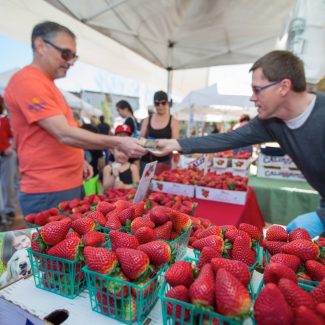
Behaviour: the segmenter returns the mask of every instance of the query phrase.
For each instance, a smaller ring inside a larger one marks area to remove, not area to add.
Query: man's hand
[[[83,172],[83,177],[85,181],[87,181],[92,178],[94,174],[93,169],[93,167],[86,161],[84,161]]]
[[[14,150],[12,146],[8,147],[8,148],[4,150],[4,154],[5,156],[9,156],[13,154],[14,152]]]
[[[120,143],[118,146],[118,149],[125,153],[128,157],[135,158],[141,157],[147,153],[147,151],[136,138],[128,137],[119,137]]]
[[[157,145],[155,149],[154,155],[157,156],[163,156],[167,155],[173,151],[181,151],[182,149],[177,140],[175,139],[160,139],[158,140],[157,141]]]
[[[304,214],[297,217],[290,222],[287,226],[287,231],[290,232],[297,228],[303,228],[308,231],[312,238],[316,236],[321,235],[325,230],[324,224],[323,223],[320,218],[316,212],[309,212],[311,213]]]

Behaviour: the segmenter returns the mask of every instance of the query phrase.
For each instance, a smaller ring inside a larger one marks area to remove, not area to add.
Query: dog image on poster
[[[31,267],[28,255],[27,248],[31,246],[31,233],[36,230],[28,229],[20,230],[5,232],[0,233],[0,288],[8,285],[30,274],[31,274]]]

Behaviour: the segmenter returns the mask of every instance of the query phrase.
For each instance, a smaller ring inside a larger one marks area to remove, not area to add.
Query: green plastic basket
[[[176,253],[175,257],[175,261],[182,259],[186,254],[191,231],[192,227],[191,227],[188,229],[182,234],[178,237],[172,241],[169,242],[172,252],[174,252]]]
[[[28,252],[33,276],[36,287],[71,299],[76,297],[86,288],[86,281],[85,276],[82,270],[84,263],[79,260],[75,260],[73,261],[35,252],[31,248],[27,248]]]
[[[159,292],[159,298],[160,298],[164,325],[190,325],[194,324],[199,325],[212,325],[216,324],[225,325],[227,324],[232,325],[236,325],[243,324],[244,321],[238,321],[233,319],[211,311],[205,310],[199,307],[192,304],[170,298],[166,297],[165,295],[171,288],[169,284],[165,281],[164,281]],[[197,265],[198,260],[187,257],[183,259]],[[168,313],[168,307],[169,303],[171,306]],[[251,294],[251,287],[249,284],[249,290]]]
[[[117,277],[113,277],[91,271],[87,266],[82,269],[86,275],[87,284],[92,310],[99,313],[127,324],[134,322],[141,324],[154,306],[158,298],[158,292],[162,284],[164,268],[163,268],[149,281],[142,286],[138,284],[126,281]]]

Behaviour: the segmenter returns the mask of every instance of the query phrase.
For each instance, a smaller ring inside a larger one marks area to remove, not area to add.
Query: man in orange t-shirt
[[[145,149],[141,146],[137,139],[128,139],[97,134],[78,128],[73,119],[72,113],[63,96],[54,83],[55,79],[64,77],[69,69],[77,59],[75,35],[67,28],[56,23],[46,21],[35,26],[32,33],[33,63],[17,72],[11,79],[5,91],[5,101],[9,109],[14,137],[16,143],[21,175],[21,183],[19,197],[21,208],[24,215],[41,211],[56,206],[61,201],[82,197],[82,185],[83,177],[88,180],[92,175],[92,170],[89,164],[83,161],[83,149],[111,149],[116,147],[133,157],[138,157],[146,153]]]

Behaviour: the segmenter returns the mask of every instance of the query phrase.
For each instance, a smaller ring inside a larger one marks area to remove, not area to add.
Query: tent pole
[[[171,99],[172,87],[173,76],[173,72],[172,68],[168,67],[167,70],[167,90],[168,98]]]

